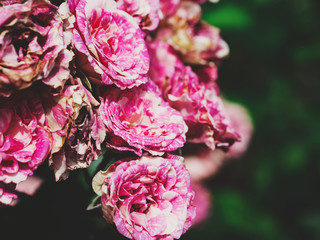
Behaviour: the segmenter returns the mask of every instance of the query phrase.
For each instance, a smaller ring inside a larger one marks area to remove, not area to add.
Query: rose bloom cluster
[[[93,179],[93,188],[99,197],[103,217],[117,228],[120,233],[130,239],[177,239],[190,228],[193,222],[200,222],[206,210],[200,210],[202,204],[209,210],[210,203],[200,204],[205,201],[210,201],[210,197],[199,181],[210,176],[216,171],[223,160],[240,156],[248,146],[252,130],[252,125],[246,111],[240,106],[235,107],[221,98],[217,80],[219,62],[229,54],[228,44],[221,38],[219,29],[201,21],[201,6],[206,0],[77,0],[58,1],[38,0],[5,0],[0,3],[0,204],[12,204],[21,191],[33,193],[39,184],[31,184],[35,170],[46,162],[53,171],[56,181],[67,179],[72,170],[89,167],[92,161],[102,157],[106,162],[111,160],[101,156],[102,149],[107,149],[117,161],[111,162],[108,168],[98,172]],[[199,190],[199,199],[195,195],[192,186]],[[201,214],[195,220],[197,204]],[[232,145],[239,146],[232,153]],[[245,142],[239,141],[242,133]]]

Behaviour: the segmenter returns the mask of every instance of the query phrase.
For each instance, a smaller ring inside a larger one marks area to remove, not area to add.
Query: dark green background
[[[220,28],[222,36],[229,44],[231,51],[229,58],[225,59],[220,69],[218,82],[225,98],[242,103],[250,110],[255,127],[255,131],[249,150],[241,159],[230,162],[222,168],[218,174],[205,183],[213,195],[213,209],[207,222],[184,235],[182,239],[252,240],[300,239],[313,240],[320,239],[320,201],[319,186],[320,156],[319,152],[320,135],[319,116],[320,99],[319,95],[320,61],[320,0],[224,0],[217,4],[204,4],[203,19]],[[96,218],[94,213],[85,212],[90,189],[84,189],[79,185],[78,176],[81,172],[73,172],[67,182],[55,183],[52,172],[44,165],[36,172],[47,180],[34,198],[27,197],[15,208],[0,208],[0,239],[7,235],[12,239],[83,239],[121,239],[102,218]]]
[[[320,156],[319,152],[320,136],[320,83],[320,0],[224,0],[217,4],[206,4],[204,8],[204,19],[221,29],[222,36],[229,43],[231,51],[230,57],[222,64],[218,81],[222,91],[226,98],[243,103],[250,110],[255,126],[255,131],[249,150],[242,159],[231,162],[220,171],[217,176],[206,182],[213,195],[214,207],[208,222],[201,228],[190,232],[184,239],[258,239],[282,239],[320,239],[320,177]]]

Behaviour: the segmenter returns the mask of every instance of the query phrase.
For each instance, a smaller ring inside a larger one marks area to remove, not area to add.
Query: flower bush
[[[201,4],[205,0],[96,0],[92,1],[80,0],[55,1],[41,0],[12,1],[0,1],[0,13],[0,203],[7,205],[19,204],[21,192],[32,196],[42,183],[42,179],[33,176],[40,165],[46,162],[53,171],[56,181],[66,180],[72,170],[83,169],[80,178],[90,180],[97,196],[89,205],[88,210],[98,208],[109,223],[113,224],[123,236],[133,239],[177,239],[191,227],[193,221],[200,222],[205,218],[205,213],[210,207],[210,196],[202,189],[200,181],[215,174],[226,159],[234,158],[241,155],[248,146],[252,130],[252,125],[245,110],[232,108],[221,95],[217,80],[219,64],[229,53],[228,46],[221,36],[219,30],[201,20]],[[196,186],[199,197],[195,197],[192,186]],[[241,138],[238,132],[244,136],[244,144],[238,143]],[[199,215],[195,219],[196,209],[199,205]],[[198,202],[202,200],[207,203],[203,206]],[[233,144],[238,144],[236,149],[232,151]]]

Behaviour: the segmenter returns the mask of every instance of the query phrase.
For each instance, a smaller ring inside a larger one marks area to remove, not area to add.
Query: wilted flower
[[[145,45],[144,34],[132,16],[125,12],[116,8],[116,3],[114,0],[94,1],[88,1],[82,0],[78,1],[74,0],[69,0],[68,2],[71,13],[75,15],[75,22],[73,32],[73,45],[77,51],[76,58],[78,66],[83,70],[90,80],[108,85],[115,84],[122,89],[137,86],[148,81],[147,73],[149,68],[149,57],[147,49]]]
[[[171,239],[178,238],[191,226],[195,213],[195,209],[192,203],[194,194],[190,187],[190,179],[188,171],[184,167],[181,157],[175,156],[169,156],[168,158],[143,156],[141,159],[128,161],[121,160],[110,166],[106,172],[99,172],[93,180],[93,187],[96,193],[101,195],[101,199],[103,214],[107,221],[115,224],[119,232],[130,239]]]
[[[151,31],[156,29],[162,16],[162,12],[160,11],[159,0],[116,0],[117,4],[117,8],[126,12],[130,14],[136,21],[139,25],[142,30],[146,30]]]
[[[188,126],[187,141],[197,143],[205,143],[210,149],[214,150],[216,146],[227,149],[232,145],[234,141],[238,140],[239,136],[233,128],[225,112],[222,101],[218,94],[218,88],[215,82],[203,82],[199,81],[198,75],[194,72],[190,66],[184,66],[177,56],[172,48],[166,43],[159,41],[154,41],[149,43],[149,48],[151,59],[150,77],[159,86],[162,91],[162,96],[170,105],[181,113]]]
[[[99,104],[92,95],[81,83],[80,79],[75,79],[72,85],[66,85],[64,91],[58,94],[50,93],[45,97],[44,95],[46,106],[46,115],[49,128],[52,133],[53,143],[52,155],[49,160],[49,164],[53,166],[55,173],[56,180],[65,179],[68,177],[69,170],[73,170],[79,168],[85,168],[89,166],[92,160],[95,160],[99,157],[101,148],[100,146],[105,137],[105,128],[96,108]]]
[[[0,181],[7,183],[18,183],[25,180],[28,176],[32,175],[34,170],[45,160],[50,150],[51,144],[50,134],[47,131],[45,127],[45,116],[41,100],[38,94],[32,89],[28,89],[13,93],[9,98],[1,97],[0,116]]]
[[[161,93],[153,81],[139,87],[122,91],[116,87],[106,89],[101,100],[100,112],[103,120],[108,130],[107,137],[107,144],[113,148],[123,151],[126,150],[132,151],[141,156],[143,149],[154,155],[160,155],[167,151],[173,151],[184,145],[185,141],[185,135],[187,127],[180,113],[172,108],[161,98]]]
[[[69,77],[69,69],[68,67],[73,55],[70,51],[66,49],[67,44],[65,41],[62,26],[62,22],[57,13],[57,7],[44,0],[30,0],[23,3],[17,3],[10,5],[3,4],[0,8],[1,15],[0,20],[0,95],[5,96],[9,96],[14,89],[22,89],[28,87],[35,81],[40,80],[49,85],[55,88],[61,88]]]

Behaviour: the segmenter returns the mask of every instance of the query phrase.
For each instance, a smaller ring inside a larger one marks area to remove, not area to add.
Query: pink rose
[[[226,42],[221,38],[219,29],[200,21],[201,17],[201,7],[196,3],[188,1],[183,1],[179,6],[174,15],[165,20],[157,32],[156,39],[164,41],[171,45],[182,56],[182,60],[186,63],[198,65],[204,65],[211,66],[218,63],[220,59],[226,57],[229,53],[229,48]]]
[[[148,83],[139,87],[122,91],[117,88],[109,88],[105,90],[101,99],[100,113],[108,131],[106,140],[108,145],[113,148],[123,151],[127,150],[132,151],[141,157],[143,149],[154,155],[160,155],[167,151],[173,151],[184,145],[185,141],[185,135],[187,127],[180,113],[169,106],[162,98],[158,88],[152,81]]]
[[[126,12],[130,14],[136,21],[139,25],[142,30],[144,30],[151,31],[156,29],[162,16],[162,14],[160,10],[159,1],[160,0],[116,0],[117,4],[117,8]]]
[[[170,16],[164,20],[163,24],[166,26],[169,26],[176,30],[182,29],[183,31],[188,27],[192,27],[196,24],[201,20],[201,9],[200,5],[190,1],[181,1],[173,16]]]
[[[242,156],[245,152],[248,149],[253,132],[253,123],[250,117],[248,110],[243,106],[239,104],[226,101],[224,101],[224,106],[225,104],[226,111],[230,119],[232,125],[241,136],[241,141],[239,142],[235,142],[233,146],[230,149],[227,154],[227,157],[232,158],[238,158]]]
[[[209,87],[204,84],[200,84],[199,90],[195,95],[190,88],[186,90],[181,87],[180,91],[176,91],[174,96],[170,96],[172,103],[169,105],[175,105],[175,108],[181,111],[187,108],[190,110],[183,116],[189,128],[187,135],[188,142],[199,143],[205,143],[210,149],[214,150],[216,147],[228,150],[233,143],[240,140],[240,136],[232,125],[225,110],[221,99],[214,88],[210,86]],[[193,109],[191,108],[192,104],[196,105]]]
[[[75,15],[75,22],[73,32],[73,45],[77,51],[76,58],[78,66],[86,73],[90,80],[108,85],[115,84],[122,89],[138,86],[148,81],[147,73],[149,68],[149,57],[144,38],[144,34],[139,27],[134,18],[127,13],[116,8],[116,3],[114,0],[94,1],[87,2],[84,0],[69,0],[68,2],[71,13]]]
[[[0,6],[13,5],[11,4],[20,3],[24,1],[22,0],[1,0],[0,2]]]
[[[218,94],[220,94],[220,90],[218,86],[215,81],[217,80],[218,76],[218,69],[216,65],[214,64],[211,66],[203,66],[197,65],[199,66],[193,66],[193,71],[197,74],[200,81],[212,86]]]
[[[161,89],[163,98],[175,109],[181,113],[188,126],[187,141],[197,143],[204,143],[213,150],[217,147],[228,149],[232,145],[234,141],[238,140],[239,136],[233,128],[227,116],[221,99],[219,96],[218,88],[215,82],[210,79],[204,78],[205,81],[202,82],[190,66],[184,66],[173,49],[166,43],[159,41],[153,41],[148,44],[151,58],[150,77]]]
[[[50,152],[51,144],[51,138],[45,126],[45,116],[41,100],[35,90],[30,88],[22,91],[15,92],[8,98],[0,97],[1,101],[0,112],[0,181],[7,183],[18,183],[25,180],[28,176],[32,175],[34,170],[44,161]]]
[[[173,15],[178,7],[181,0],[159,0],[160,2],[160,6],[161,10],[165,16],[169,16]]]
[[[23,3],[17,3],[0,7],[1,16],[0,23],[0,95],[5,96],[9,96],[14,89],[22,89],[28,87],[34,82],[40,80],[46,84],[56,88],[62,88],[65,82],[69,77],[69,71],[68,67],[73,55],[70,51],[66,49],[67,44],[65,41],[62,26],[62,22],[57,13],[57,7],[44,0],[30,0]]]
[[[156,83],[162,92],[162,96],[166,97],[170,88],[170,84],[166,83],[174,76],[176,69],[183,68],[183,64],[178,57],[174,49],[167,43],[162,41],[157,40],[151,41],[151,40],[147,42],[148,44],[148,48],[150,55],[150,66],[149,75],[151,80]]]
[[[213,151],[204,145],[196,144],[188,145],[184,148],[184,155],[186,167],[190,174],[192,181],[200,181],[211,177],[215,175],[218,171],[226,159],[227,155],[226,153],[219,149]]]
[[[119,232],[130,239],[142,239],[146,240],[165,239],[177,239],[190,227],[195,216],[195,209],[192,203],[194,194],[190,187],[190,177],[182,162],[183,158],[176,156],[170,156],[167,158],[145,156],[137,160],[133,160],[129,161],[121,160],[110,166],[106,172],[100,172],[93,178],[93,187],[96,193],[101,195],[101,203],[104,216],[108,222],[115,224]]]
[[[69,170],[73,170],[79,168],[85,168],[89,166],[92,160],[96,160],[99,156],[101,152],[101,144],[104,140],[105,136],[105,128],[97,110],[99,104],[92,95],[81,83],[80,79],[75,79],[71,85],[66,85],[63,91],[57,94],[51,93],[46,93],[45,99],[46,109],[46,115],[48,122],[48,127],[52,133],[53,143],[52,155],[49,159],[49,163],[54,169],[56,180],[65,179],[68,177]]]
[[[191,186],[195,193],[195,197],[193,203],[196,208],[196,216],[193,222],[193,227],[198,226],[202,227],[199,225],[203,223],[206,219],[207,220],[211,212],[211,197],[210,193],[206,187],[201,183],[196,181],[191,181]]]

